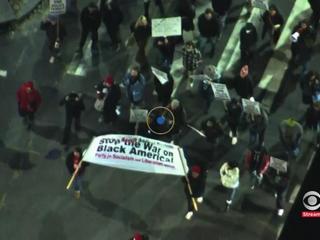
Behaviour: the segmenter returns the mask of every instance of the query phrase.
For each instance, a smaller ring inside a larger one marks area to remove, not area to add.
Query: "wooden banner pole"
[[[67,185],[66,189],[69,190],[72,184],[73,183],[76,176],[77,175],[80,168],[82,164],[83,160],[81,160],[79,164],[78,165],[78,166],[75,170],[72,176]]]
[[[181,148],[179,147],[178,149],[180,160],[182,164],[185,176],[184,174],[184,176],[186,180],[188,188],[189,193],[192,200],[193,205],[195,210],[198,211],[198,207],[196,202],[193,196],[192,190],[190,184],[190,182],[187,175],[186,167],[183,161],[182,156],[180,150],[181,152]]]

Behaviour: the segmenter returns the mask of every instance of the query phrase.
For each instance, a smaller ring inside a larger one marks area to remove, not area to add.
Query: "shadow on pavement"
[[[67,237],[65,233],[65,228],[63,225],[62,221],[62,217],[58,214],[50,211],[43,217],[42,221],[42,225],[39,232],[39,240],[67,240]]]

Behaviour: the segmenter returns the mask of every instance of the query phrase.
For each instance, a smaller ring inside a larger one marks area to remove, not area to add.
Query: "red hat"
[[[201,167],[197,165],[195,165],[191,167],[191,172],[200,174],[201,172]]]
[[[133,240],[143,240],[142,235],[139,233],[135,233],[134,236]]]
[[[109,85],[113,85],[114,80],[113,79],[111,75],[109,75],[104,79],[104,83],[105,83]]]

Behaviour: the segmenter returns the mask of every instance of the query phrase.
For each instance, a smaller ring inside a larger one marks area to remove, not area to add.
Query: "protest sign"
[[[49,13],[51,14],[55,14],[57,15],[66,13],[66,0],[50,0],[49,3]]]
[[[83,161],[105,166],[135,171],[147,172],[149,173],[166,174],[184,176],[188,171],[185,157],[180,157],[182,151],[179,152],[179,147],[173,144],[147,138],[139,136],[111,134],[97,137],[95,137],[86,151],[83,156]]]
[[[244,112],[245,112],[249,114],[256,115],[260,115],[261,113],[260,106],[259,102],[253,101],[249,101],[251,100],[245,99],[243,97],[242,102],[243,108]]]
[[[155,75],[162,85],[163,85],[168,82],[168,77],[167,73],[164,72],[157,69],[158,68],[151,67],[152,73]]]
[[[215,98],[217,98],[217,99],[225,101],[225,100],[229,101],[231,99],[229,93],[229,92],[226,85],[225,84],[215,83],[211,83],[211,85]]]
[[[271,157],[270,163],[270,167],[275,169],[276,170],[280,172],[287,172],[288,162],[274,157]]]
[[[147,118],[148,110],[142,109],[130,109],[130,117],[129,122],[132,123],[146,122]]]
[[[152,19],[152,37],[176,36],[180,36],[182,34],[181,17],[169,17],[171,18],[166,18]]]

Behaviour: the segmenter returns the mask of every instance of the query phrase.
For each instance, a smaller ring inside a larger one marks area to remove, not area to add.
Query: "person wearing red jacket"
[[[251,176],[251,189],[253,190],[257,184],[260,185],[263,178],[263,176],[268,169],[270,164],[270,156],[267,152],[266,148],[260,145],[258,145],[248,150],[245,155],[245,163],[246,169],[250,172]]]
[[[33,83],[30,81],[23,83],[18,90],[16,94],[18,104],[18,108],[19,114],[23,119],[25,124],[27,125],[28,129],[30,129],[34,120],[34,115],[38,109],[41,103],[42,99],[39,92],[34,87]]]

